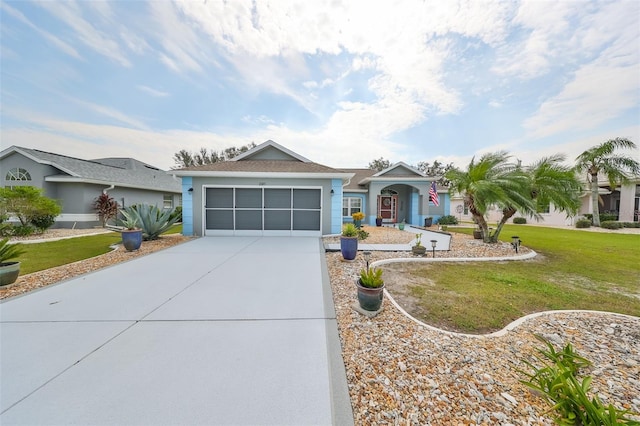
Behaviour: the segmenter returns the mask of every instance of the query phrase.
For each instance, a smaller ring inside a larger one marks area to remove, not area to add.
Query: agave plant
[[[146,204],[141,204],[134,206],[130,206],[123,211],[123,215],[128,218],[136,218],[135,222],[143,230],[143,238],[145,241],[158,239],[160,235],[168,230],[172,225],[176,223],[180,216],[172,216],[173,210],[171,209],[163,210],[154,205]]]
[[[1,265],[12,259],[19,257],[25,251],[17,244],[8,244],[8,238],[0,240],[0,265]]]

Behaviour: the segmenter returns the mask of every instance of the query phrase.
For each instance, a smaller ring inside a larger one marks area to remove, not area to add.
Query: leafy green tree
[[[370,162],[368,166],[369,169],[378,171],[379,172],[388,168],[391,167],[391,163],[389,160],[385,159],[382,157],[378,158],[380,159],[375,159]]]
[[[517,212],[539,220],[541,216],[538,211],[540,205],[552,203],[557,210],[575,213],[579,206],[580,185],[572,169],[561,164],[565,157],[558,155],[545,158],[527,167],[512,163],[508,153],[503,151],[484,155],[477,161],[473,158],[465,171],[454,169],[448,171],[445,176],[451,183],[449,190],[451,194],[461,194],[477,225],[481,228],[484,242],[489,243],[497,242],[500,233],[506,221]],[[502,216],[494,233],[490,233],[485,217],[491,206],[497,206],[502,209]]]
[[[16,216],[23,227],[28,226],[32,221],[44,216],[57,216],[63,211],[58,202],[43,195],[43,190],[32,186],[16,186],[12,188],[0,188],[0,211]]]
[[[599,210],[598,179],[600,173],[606,177],[612,190],[618,184],[623,184],[628,182],[632,175],[640,175],[640,163],[631,157],[618,154],[616,152],[622,149],[636,149],[636,145],[630,140],[623,138],[617,138],[609,140],[587,150],[580,154],[576,159],[575,169],[580,173],[586,172],[588,181],[590,185],[592,206],[593,222],[594,226],[600,226]]]
[[[255,147],[256,143],[252,143],[239,147],[230,147],[220,151],[210,150],[202,146],[198,152],[191,152],[183,149],[173,155],[173,159],[176,164],[176,168],[183,168],[195,166],[200,166],[208,164],[212,164],[221,161],[227,161]]]
[[[455,168],[454,163],[445,164],[435,160],[432,165],[428,162],[419,162],[416,168],[421,171],[427,176],[433,177],[440,176],[439,180],[436,182],[440,185],[448,187],[450,182],[444,177],[447,172]]]

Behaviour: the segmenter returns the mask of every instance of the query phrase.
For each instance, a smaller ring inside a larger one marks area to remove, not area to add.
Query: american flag
[[[436,183],[434,182],[433,181],[429,190],[429,197],[430,201],[432,201],[435,206],[439,206],[439,198],[436,187]]]

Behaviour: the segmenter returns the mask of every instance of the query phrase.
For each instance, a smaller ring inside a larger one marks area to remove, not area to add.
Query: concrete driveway
[[[0,303],[1,424],[62,425],[351,425],[353,420],[323,251],[319,238],[208,237],[199,239]]]

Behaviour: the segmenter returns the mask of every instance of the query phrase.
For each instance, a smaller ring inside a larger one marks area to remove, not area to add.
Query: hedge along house
[[[121,208],[135,204],[146,203],[165,208],[172,208],[181,205],[181,188],[180,181],[157,168],[132,158],[106,158],[86,160],[23,147],[12,146],[0,152],[0,178],[4,187],[31,186],[42,188],[45,196],[59,201],[62,206],[62,214],[56,218],[53,228],[87,228],[100,225],[92,203],[101,193],[107,193],[116,200]]]
[[[395,206],[409,208],[415,221],[419,221],[422,213],[418,205],[421,200],[419,191],[428,191],[429,181],[417,171],[389,172],[388,177],[373,176],[377,172],[363,169],[353,170],[336,169],[315,163],[272,141],[267,141],[228,161],[180,169],[169,172],[182,178],[183,216],[183,234],[188,235],[263,235],[320,236],[340,233],[343,222],[351,220],[351,213],[357,211],[355,207],[348,207],[354,198],[361,199],[360,210],[374,199],[373,204],[363,212],[370,211],[370,223],[375,223],[377,195],[388,194],[396,200]],[[369,196],[368,191],[372,188],[380,193]],[[396,217],[405,210],[397,210]]]
[[[435,205],[430,199],[429,190],[432,184],[439,177],[428,177],[420,171],[400,161],[385,170],[379,171],[368,169],[348,169],[347,171],[354,173],[354,177],[344,189],[343,216],[344,221],[350,221],[353,213],[361,210],[366,216],[366,223],[374,224],[377,217],[381,217],[384,224],[394,224],[402,222],[423,227],[426,218],[431,218],[435,222],[438,218],[448,213],[449,199],[445,189],[437,189],[439,196],[439,205]]]

